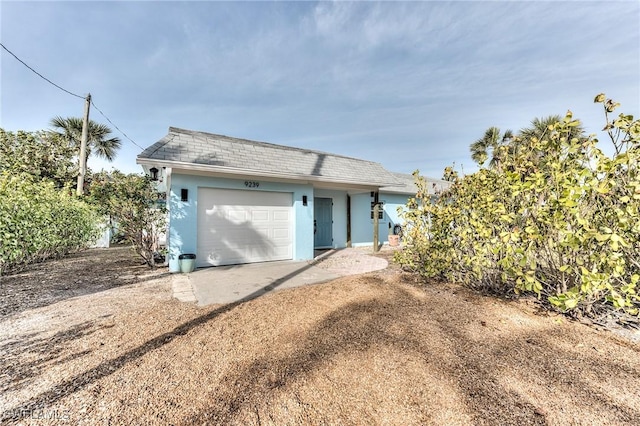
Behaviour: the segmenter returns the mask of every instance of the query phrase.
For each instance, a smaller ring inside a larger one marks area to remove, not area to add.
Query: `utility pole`
[[[84,194],[84,181],[86,173],[86,154],[88,138],[89,116],[90,106],[91,100],[91,96],[89,93],[85,99],[83,123],[80,152],[79,159],[79,173],[77,183],[77,195],[80,196]]]
[[[380,205],[379,198],[379,194],[377,191],[374,193],[373,212],[373,251],[378,253],[379,249],[379,217]]]

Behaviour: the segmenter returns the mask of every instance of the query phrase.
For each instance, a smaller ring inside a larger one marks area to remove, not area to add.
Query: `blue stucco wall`
[[[373,242],[373,221],[371,218],[371,203],[373,199],[369,193],[351,195],[351,230],[352,246],[358,246],[371,245]],[[383,218],[379,222],[379,241],[386,243],[390,223],[392,227],[396,224],[402,224],[403,222],[398,215],[397,208],[401,206],[405,206],[411,195],[398,194],[380,193],[379,200],[384,202],[383,209],[384,213]]]
[[[392,227],[396,224],[402,225],[404,221],[399,217],[398,211],[398,207],[402,207],[403,211],[409,198],[413,197],[416,195],[394,194],[390,194],[380,193],[380,199],[385,201],[384,208],[385,213],[385,217],[391,221]]]
[[[197,199],[199,187],[247,190],[244,181],[249,180],[261,182],[259,188],[251,189],[253,191],[265,191],[288,192],[293,193],[293,225],[294,229],[293,260],[309,260],[314,258],[313,245],[313,204],[314,188],[310,185],[271,182],[256,178],[230,179],[180,174],[174,172],[171,177],[171,187],[168,204],[170,213],[170,223],[168,241],[168,249],[169,269],[172,273],[179,271],[178,256],[183,253],[196,253],[197,247]],[[181,202],[181,189],[188,189],[188,201]],[[308,205],[303,207],[302,196],[308,196]]]
[[[323,198],[331,198],[333,201],[332,215],[333,223],[332,230],[333,244],[333,248],[345,248],[347,244],[347,195],[346,191],[331,190],[323,189],[315,189],[314,197]]]

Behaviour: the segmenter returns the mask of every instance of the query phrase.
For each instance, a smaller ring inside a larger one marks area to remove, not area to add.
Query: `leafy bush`
[[[136,253],[151,267],[155,267],[154,253],[158,252],[158,233],[164,231],[166,220],[166,213],[165,208],[156,204],[158,193],[148,177],[134,174],[124,174],[117,171],[110,173],[100,173],[93,176],[90,188],[90,199],[97,207],[101,213],[109,217],[111,222],[117,222],[118,229],[133,246]]]
[[[506,149],[501,155],[501,168],[485,169],[459,179],[433,205],[429,200],[424,180],[416,173],[419,192],[409,203],[404,218],[407,223],[407,248],[396,256],[399,262],[426,277],[457,281],[472,287],[502,293],[535,293],[559,309],[577,315],[596,316],[612,308],[636,315],[640,306],[637,285],[640,280],[640,121],[621,113],[615,120],[608,117],[618,105],[600,94],[595,101],[603,104],[607,123],[605,127],[615,147],[615,155],[611,158],[598,149],[595,137],[572,137],[580,123],[568,112],[564,119],[554,124],[539,138],[516,139],[519,149]]]
[[[45,131],[31,132],[19,131],[15,133],[6,131],[0,128],[0,171],[6,171],[16,174],[25,173],[40,179],[49,179],[55,182],[56,186],[61,188],[68,184],[74,184],[78,171],[77,161],[74,159],[77,155],[77,150],[60,136],[54,133]]]
[[[97,217],[93,209],[83,201],[70,195],[69,190],[56,190],[54,182],[46,180],[39,181],[29,174],[12,175],[2,170],[0,177],[0,274],[16,271],[31,263],[63,255],[86,246],[97,238]]]

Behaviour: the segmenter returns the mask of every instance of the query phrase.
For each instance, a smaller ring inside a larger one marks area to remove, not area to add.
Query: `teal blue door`
[[[332,198],[314,198],[314,248],[331,248],[333,245],[332,230]]]

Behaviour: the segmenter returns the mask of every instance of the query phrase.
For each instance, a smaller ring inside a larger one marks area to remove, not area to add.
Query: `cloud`
[[[624,110],[636,114],[640,99],[640,40],[637,2],[519,2],[513,1],[449,2],[193,2],[41,3],[3,2],[2,35],[4,41],[55,81],[75,91],[91,91],[98,106],[137,142],[146,146],[159,139],[170,125],[342,153],[378,161],[401,172],[425,167],[439,171],[451,162],[471,164],[467,146],[490,126],[519,129],[536,116],[564,113],[570,107],[577,116],[601,125],[601,112],[590,103],[594,95],[603,90],[623,103]],[[2,121],[11,128],[44,126],[54,114],[80,115],[81,105],[2,56]],[[133,164],[137,148],[132,146],[122,160]]]

